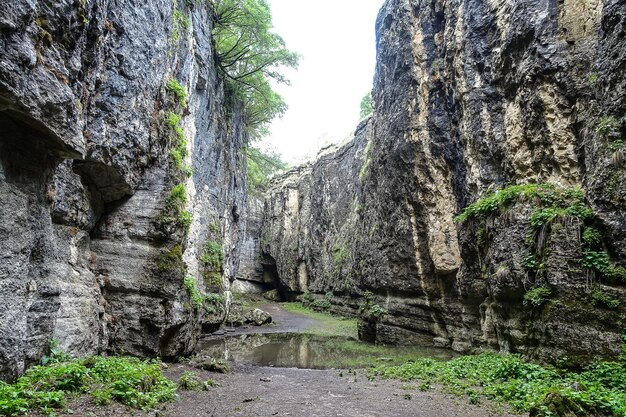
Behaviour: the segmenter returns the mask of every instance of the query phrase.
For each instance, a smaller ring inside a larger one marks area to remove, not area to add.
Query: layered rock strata
[[[245,217],[245,160],[240,150],[246,138],[240,109],[228,103],[214,64],[211,40],[212,16],[204,6],[161,0],[141,3],[108,1],[18,1],[0,4],[0,254],[0,376],[11,379],[41,358],[53,338],[69,353],[80,355],[108,352],[170,357],[191,352],[203,325],[211,327],[223,319],[224,311],[202,311],[194,306],[183,283],[187,274],[196,278],[198,290],[223,291],[237,275],[241,219]],[[220,262],[206,262],[207,247],[218,253]]]
[[[310,294],[319,301],[328,300],[336,311],[357,313],[366,295],[389,313],[375,323],[374,339],[383,342],[426,341],[465,352],[477,347],[524,354],[546,360],[619,354],[625,325],[626,283],[589,259],[590,252],[598,253],[615,272],[626,263],[626,235],[623,148],[626,135],[626,4],[621,1],[446,1],[386,0],[377,20],[377,65],[373,91],[374,115],[358,127],[353,142],[275,179],[265,201],[263,254],[274,259],[284,294]],[[538,234],[529,220],[532,213],[547,208],[535,199],[521,199],[484,216],[459,222],[454,219],[464,208],[490,191],[513,184],[553,184],[558,190],[580,187],[586,192],[585,203],[596,214],[584,220],[561,213],[550,219]],[[594,250],[586,249],[581,234],[590,227],[601,235]],[[550,295],[533,307],[528,291],[545,287]],[[537,243],[545,246],[533,267],[526,258]]]

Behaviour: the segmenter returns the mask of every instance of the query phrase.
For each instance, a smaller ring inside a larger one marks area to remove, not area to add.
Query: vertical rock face
[[[171,356],[188,353],[193,349],[202,325],[220,321],[220,317],[207,317],[194,309],[182,283],[186,274],[196,276],[199,289],[225,290],[237,274],[241,219],[245,217],[245,161],[240,150],[246,138],[240,109],[228,104],[214,66],[211,40],[212,16],[205,7],[188,8],[185,2],[153,1],[140,4],[111,1],[17,1],[0,4],[0,194],[2,202],[0,221],[0,375],[10,379],[38,361],[53,337],[72,354],[83,355],[106,351]],[[169,152],[178,145],[171,128],[164,121],[170,112],[178,114],[185,137],[187,176],[180,171]],[[224,260],[208,275],[202,256],[211,241],[224,250]],[[177,213],[172,213],[172,190],[179,183],[186,184]],[[165,86],[176,79],[187,95],[183,104]],[[192,219],[187,231],[180,225],[181,213]]]
[[[596,214],[590,224],[601,232],[602,247],[616,266],[626,263],[625,244],[623,139],[626,135],[626,87],[623,75],[626,64],[626,4],[621,1],[437,1],[387,0],[377,20],[378,59],[373,94],[375,114],[358,128],[354,140],[334,153],[322,155],[310,166],[300,167],[274,180],[266,202],[262,235],[269,236],[263,251],[275,259],[284,292],[326,294],[338,310],[356,312],[366,291],[374,292],[374,301],[390,312],[377,324],[376,339],[384,341],[408,341],[424,338],[463,352],[474,346],[520,352],[546,360],[590,354],[609,355],[618,353],[624,327],[625,283],[584,267],[580,220],[558,217],[531,237],[544,244],[538,271],[528,267],[530,215],[540,207],[537,201],[522,200],[494,214],[460,223],[453,220],[459,211],[488,192],[511,184],[550,183],[558,188],[583,187],[587,203]],[[548,288],[551,294],[539,308],[522,304],[525,293],[538,286]],[[597,296],[601,293],[621,303],[615,308],[603,307]]]

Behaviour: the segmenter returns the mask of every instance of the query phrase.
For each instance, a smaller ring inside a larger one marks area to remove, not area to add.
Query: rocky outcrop
[[[306,166],[299,167],[275,179],[267,196],[262,235],[268,236],[262,251],[274,259],[283,291],[298,294],[308,292],[333,304],[334,310],[356,313],[369,290],[373,301],[389,313],[375,323],[375,339],[387,342],[427,341],[463,352],[478,347],[522,353],[545,360],[588,358],[590,354],[609,356],[619,353],[626,301],[625,281],[609,277],[607,271],[588,259],[591,252],[610,258],[601,261],[618,269],[626,263],[625,249],[623,140],[626,135],[626,85],[622,75],[626,64],[626,4],[615,0],[516,2],[386,0],[377,20],[378,59],[373,94],[374,116],[359,126],[352,142]],[[540,200],[519,198],[500,210],[462,222],[454,221],[461,210],[487,193],[510,184],[550,183],[558,190],[581,186],[586,192],[585,203],[596,215],[584,219],[559,212],[538,229],[528,221],[532,213],[546,208]],[[580,238],[587,228],[598,229],[601,240],[592,251]],[[528,292],[539,287],[547,289],[548,296],[533,305]],[[597,299],[604,297],[620,304],[612,308]]]
[[[170,357],[191,352],[202,327],[223,320],[224,311],[196,309],[184,284],[185,275],[195,276],[199,290],[224,291],[237,274],[241,219],[245,217],[245,159],[240,151],[246,138],[240,109],[229,104],[214,66],[211,40],[212,16],[204,5],[188,6],[189,2],[156,1],[140,4],[109,1],[16,1],[0,4],[0,194],[3,205],[0,214],[0,375],[12,379],[44,354],[52,337],[71,354],[86,355],[104,351]],[[214,258],[204,257],[209,247]],[[172,152],[183,156],[178,162]]]

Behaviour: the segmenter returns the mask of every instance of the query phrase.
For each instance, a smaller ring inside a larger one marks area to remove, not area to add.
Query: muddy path
[[[210,385],[198,390],[179,390],[180,399],[174,403],[162,405],[159,410],[146,413],[115,404],[106,407],[96,406],[85,396],[80,403],[70,404],[74,416],[103,417],[139,416],[164,417],[228,417],[233,416],[358,417],[502,417],[516,415],[509,414],[500,407],[485,401],[479,405],[470,404],[467,398],[454,396],[434,387],[425,392],[420,391],[417,383],[378,379],[369,380],[367,369],[301,369],[293,367],[262,366],[234,361],[232,373],[222,374],[197,369],[185,364],[169,364],[164,374],[176,382],[184,372],[192,372],[201,381],[210,381]],[[291,333],[305,333],[323,328],[326,323],[308,315],[291,312],[276,303],[258,306],[271,313],[274,323],[268,326],[227,329],[206,339],[221,338],[260,334]]]

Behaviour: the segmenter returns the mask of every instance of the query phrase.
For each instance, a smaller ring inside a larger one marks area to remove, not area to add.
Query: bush
[[[619,300],[611,297],[602,290],[600,288],[596,288],[591,295],[593,305],[596,306],[604,307],[608,309],[616,309],[620,304]]]
[[[624,389],[626,374],[623,363],[611,362],[600,362],[590,366],[582,373],[559,371],[549,366],[542,366],[524,361],[520,356],[486,353],[480,355],[460,357],[446,362],[425,358],[420,358],[399,366],[380,366],[371,371],[370,377],[378,376],[403,380],[420,380],[425,388],[437,382],[454,394],[467,396],[470,402],[475,401],[477,396],[484,396],[496,401],[508,402],[514,410],[521,412],[531,412],[532,416],[552,417],[563,414],[554,413],[555,405],[566,403],[575,406],[577,410],[582,410],[578,416],[597,415],[593,410],[602,410],[602,415],[626,415],[626,393]]]
[[[54,414],[53,409],[60,409],[66,406],[68,394],[85,393],[93,397],[97,404],[105,404],[112,401],[117,401],[129,406],[142,409],[154,408],[159,402],[171,401],[176,398],[176,385],[162,375],[160,362],[152,361],[143,361],[134,358],[93,356],[85,359],[69,359],[32,367],[12,385],[0,381],[0,414],[10,416],[26,413],[30,410],[38,409],[45,414]]]
[[[206,245],[202,255],[200,259],[205,265],[209,269],[213,271],[221,271],[223,267],[224,257],[224,253],[221,244],[215,241],[208,241]]]
[[[170,79],[166,85],[166,89],[175,100],[184,108],[186,107],[186,103],[187,95],[184,87],[175,79]]]
[[[523,300],[523,304],[526,306],[536,307],[540,307],[551,295],[551,291],[549,288],[541,286],[542,287],[536,287],[527,291],[524,295]]]
[[[194,373],[189,371],[185,371],[180,377],[178,381],[178,387],[187,390],[198,390],[202,384],[200,380]]]

